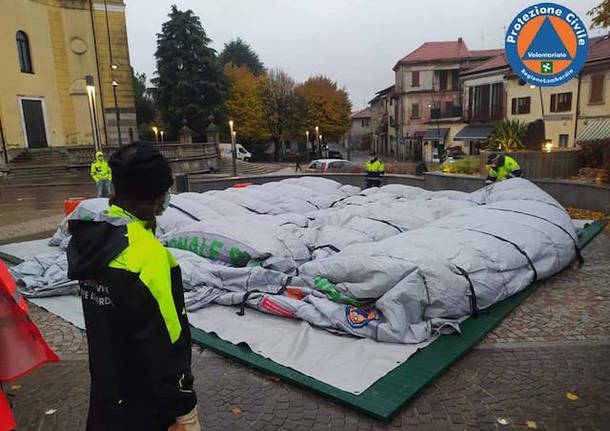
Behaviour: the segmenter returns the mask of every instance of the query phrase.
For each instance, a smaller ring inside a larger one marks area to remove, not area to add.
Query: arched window
[[[29,41],[28,37],[26,33],[22,31],[18,31],[16,34],[16,40],[18,52],[20,66],[21,72],[26,73],[33,73],[30,51]]]

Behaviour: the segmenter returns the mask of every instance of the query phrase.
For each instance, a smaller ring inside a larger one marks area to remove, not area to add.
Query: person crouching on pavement
[[[111,193],[111,189],[112,171],[105,159],[103,153],[100,151],[96,151],[95,156],[95,160],[91,163],[90,174],[96,185],[97,193],[97,197],[110,197]]]
[[[114,153],[110,160],[113,176],[114,194],[102,221],[71,220],[68,225],[71,236],[67,252],[69,278],[79,282],[88,342],[91,383],[87,431],[121,430],[183,431],[200,430],[196,407],[197,402],[191,369],[191,340],[184,299],[180,268],[175,258],[154,235],[156,217],[167,209],[173,180],[170,166],[161,153],[148,144],[133,143]]]
[[[522,173],[521,169],[516,160],[509,156],[495,154],[493,153],[488,155],[488,175],[486,180],[486,184],[490,184],[494,182],[516,177],[521,177]]]
[[[381,185],[382,178],[384,174],[384,163],[378,159],[375,152],[371,152],[369,159],[366,163],[365,174],[366,188],[376,187],[380,187]]]

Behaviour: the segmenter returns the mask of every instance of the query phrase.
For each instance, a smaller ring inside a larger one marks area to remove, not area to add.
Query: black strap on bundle
[[[324,244],[326,245],[321,245],[314,248],[313,249],[312,251],[316,251],[316,250],[324,248],[328,248],[338,253],[340,252],[340,249],[331,244]]]
[[[511,241],[494,234],[474,229],[467,229],[467,230],[487,235],[495,238],[499,240],[510,244],[517,249],[517,251],[523,255],[526,259],[528,263],[534,274],[533,282],[536,282],[538,278],[538,274],[533,262],[524,250],[520,248],[517,244]]]
[[[240,304],[240,309],[236,314],[240,316],[244,316],[245,314],[245,308],[247,301],[251,295],[251,294],[256,293],[260,293],[260,291],[258,290],[253,290],[251,291],[247,291],[244,295]]]
[[[462,268],[456,265],[456,269],[460,272],[461,275],[465,277],[469,285],[470,293],[471,293],[470,297],[471,307],[471,313],[474,318],[478,318],[480,312],[478,308],[476,295],[473,284],[470,278],[468,273]]]
[[[499,211],[510,212],[525,215],[539,219],[547,222],[551,224],[560,229],[570,237],[574,244],[576,257],[580,268],[584,263],[584,259],[579,248],[577,239],[575,238],[562,226],[545,218],[532,214],[520,211],[513,210],[509,209],[499,208],[491,208],[487,207],[486,210],[494,210]]]
[[[245,316],[245,308],[248,300],[250,296],[254,293],[262,293],[270,295],[281,295],[285,292],[286,288],[291,282],[293,278],[292,276],[288,276],[284,284],[281,289],[274,293],[272,292],[262,292],[256,289],[249,291],[245,293],[240,304],[240,310],[236,314],[240,316]]]
[[[193,215],[187,211],[181,208],[174,204],[170,203],[169,206],[171,208],[175,209],[191,218],[192,219],[198,222],[201,221],[199,218]]]
[[[395,229],[399,232],[402,233],[403,231],[401,228],[395,225],[388,221],[368,217],[370,218],[367,219],[372,220],[378,222],[383,223]]]

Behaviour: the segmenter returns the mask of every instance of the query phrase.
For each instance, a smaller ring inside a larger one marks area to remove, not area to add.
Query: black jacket
[[[90,403],[87,427],[88,431],[107,430],[167,430],[177,417],[186,414],[195,407],[196,401],[191,370],[191,338],[185,309],[180,268],[173,257],[140,221],[118,207],[112,206],[108,212],[108,220],[102,222],[71,220],[69,226],[72,237],[68,247],[69,278],[79,280],[88,341],[91,382]]]

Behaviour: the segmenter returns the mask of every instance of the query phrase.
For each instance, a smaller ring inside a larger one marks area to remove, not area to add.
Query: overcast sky
[[[127,5],[127,18],[131,63],[136,71],[145,72],[150,79],[156,67],[154,56],[157,34],[166,20],[171,5],[176,4],[181,9],[192,9],[200,18],[213,47],[219,52],[229,40],[240,37],[251,45],[267,67],[283,69],[298,81],[304,81],[311,75],[323,74],[336,81],[349,92],[355,110],[365,106],[377,91],[393,83],[392,68],[397,60],[426,41],[455,40],[462,36],[470,49],[502,48],[504,30],[517,13],[536,2],[530,0],[232,0],[125,0]],[[572,9],[589,25],[590,21],[585,13],[602,0],[563,0],[559,3]],[[601,30],[589,31],[589,36],[602,35]]]

